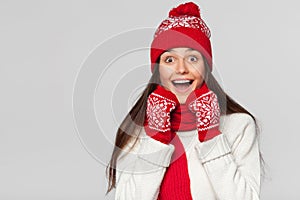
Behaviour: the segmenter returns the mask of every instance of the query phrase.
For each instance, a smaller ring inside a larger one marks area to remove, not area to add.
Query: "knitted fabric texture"
[[[171,159],[171,162],[165,173],[164,177],[162,181],[158,198],[160,200],[192,200],[190,181],[188,170],[188,168],[187,159],[184,147],[177,134],[174,138],[170,143],[174,145],[175,149]]]
[[[212,71],[212,52],[210,40],[211,33],[208,27],[201,17],[200,13],[200,9],[195,3],[190,2],[188,3],[182,4],[177,7],[172,9],[169,13],[169,17],[162,22],[157,29],[154,35],[154,38],[151,44],[150,54],[151,60],[151,71],[154,71],[155,64],[162,53],[169,49],[179,47],[188,47],[197,50],[203,54],[207,60],[209,65]]]
[[[193,91],[187,98],[186,103],[191,111],[195,114],[198,133],[198,137],[201,142],[207,141],[220,134],[219,127],[220,114],[220,110],[218,100],[216,94],[208,88],[205,82],[203,82],[202,86]]]
[[[159,141],[165,144],[169,144],[174,137],[175,136],[175,132],[171,130],[170,114],[175,108],[179,103],[176,96],[171,92],[167,90],[163,87],[159,85],[157,85],[156,89],[150,94],[147,100],[147,104],[146,115],[144,122],[144,127],[147,134],[154,139]]]

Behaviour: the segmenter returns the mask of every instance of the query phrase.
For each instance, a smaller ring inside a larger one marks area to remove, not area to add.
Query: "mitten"
[[[146,116],[145,119],[144,126],[146,134],[154,139],[159,141],[165,144],[169,144],[174,137],[175,136],[175,132],[171,130],[171,122],[170,120],[171,112],[180,104],[176,96],[172,92],[167,90],[162,86],[158,85],[154,91],[150,94],[147,100]]]
[[[208,88],[205,82],[204,82],[201,87],[194,90],[187,98],[186,103],[191,111],[195,114],[197,126],[198,133],[198,137],[201,142],[209,140],[218,135],[222,132],[219,131],[220,111],[218,100],[216,94]]]

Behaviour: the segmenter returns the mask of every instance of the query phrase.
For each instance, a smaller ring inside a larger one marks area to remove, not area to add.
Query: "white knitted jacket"
[[[223,133],[210,140],[201,143],[198,139],[196,130],[177,133],[185,148],[188,162],[188,168],[191,186],[191,193],[194,200],[259,200],[260,188],[260,166],[259,149],[254,120],[248,114],[238,113],[221,116],[220,121],[220,131]],[[174,150],[174,145],[167,145],[155,140],[148,136],[142,130],[142,136],[132,151],[118,160],[117,167],[117,178],[115,200],[156,200],[158,196],[160,185],[167,167],[169,166],[171,157]],[[125,153],[131,144],[129,144],[123,153]]]

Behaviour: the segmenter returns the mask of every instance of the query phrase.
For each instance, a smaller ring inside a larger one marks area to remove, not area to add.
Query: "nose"
[[[185,62],[183,58],[180,58],[179,61],[176,66],[176,70],[175,68],[176,73],[181,74],[189,73],[188,72],[188,67]]]

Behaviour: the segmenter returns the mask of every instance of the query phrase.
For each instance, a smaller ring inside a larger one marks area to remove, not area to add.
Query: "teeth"
[[[173,83],[178,84],[190,83],[193,81],[189,80],[174,80]]]

